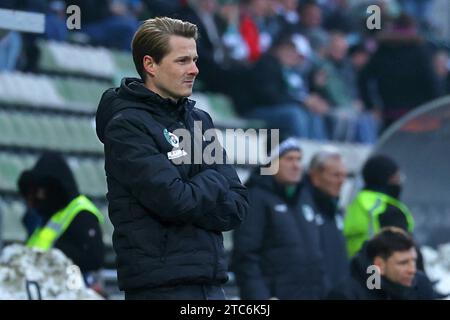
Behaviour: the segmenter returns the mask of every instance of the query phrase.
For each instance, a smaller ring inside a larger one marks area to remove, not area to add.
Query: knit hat
[[[389,180],[399,169],[398,165],[391,157],[384,155],[376,155],[369,158],[366,162],[363,168],[362,173],[365,184],[370,187],[373,186],[386,186]]]
[[[272,161],[283,156],[285,154],[291,151],[297,151],[301,152],[301,148],[297,139],[292,137],[290,137],[283,141],[271,151],[270,161]]]

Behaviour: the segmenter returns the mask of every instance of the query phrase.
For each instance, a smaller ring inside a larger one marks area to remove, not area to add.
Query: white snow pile
[[[30,299],[38,299],[40,293],[41,299],[68,300],[93,299],[104,299],[94,291],[86,287],[78,268],[58,249],[54,249],[44,252],[21,245],[17,244],[13,244],[3,248],[0,257],[0,299],[15,299],[19,300]]]
[[[430,247],[426,246],[421,247],[421,252],[423,256],[425,270],[431,281],[436,282],[435,286],[434,286],[437,291],[443,294],[450,294],[450,243],[438,246],[437,250]],[[450,299],[448,296],[447,299]]]

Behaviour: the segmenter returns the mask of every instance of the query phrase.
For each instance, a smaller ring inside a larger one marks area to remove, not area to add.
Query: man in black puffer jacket
[[[108,187],[109,215],[114,226],[113,245],[117,255],[118,280],[120,289],[125,291],[125,299],[225,299],[221,285],[227,281],[227,265],[221,232],[233,229],[245,218],[248,206],[246,191],[232,166],[215,162],[193,161],[205,151],[206,143],[199,126],[206,130],[213,128],[212,120],[207,113],[193,107],[195,102],[186,98],[191,94],[194,80],[198,73],[196,45],[197,29],[193,24],[168,18],[158,18],[145,21],[134,36],[132,46],[135,65],[142,79],[123,78],[120,88],[107,90],[103,95],[98,108],[96,121],[98,138],[104,143],[105,155],[105,165]],[[173,131],[180,132],[180,128],[189,133],[189,137],[183,137],[183,142]],[[192,145],[195,152],[190,152],[188,145]]]

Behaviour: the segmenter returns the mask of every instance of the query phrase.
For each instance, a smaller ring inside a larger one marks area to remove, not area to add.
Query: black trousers
[[[221,286],[213,285],[179,285],[175,286],[171,286],[154,288],[150,288],[134,290],[125,290],[125,300],[226,300],[225,294]]]

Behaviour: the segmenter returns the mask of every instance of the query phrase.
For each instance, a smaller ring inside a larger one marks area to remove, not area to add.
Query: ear
[[[156,63],[152,57],[148,55],[145,55],[143,58],[143,67],[146,73],[148,73],[152,78],[155,74],[157,64]]]
[[[383,258],[382,258],[378,256],[374,258],[374,265],[378,267],[380,270],[381,275],[385,275],[386,263]]]
[[[309,170],[309,172],[307,172],[309,175],[309,179],[310,177],[311,183],[315,186],[319,185],[318,184],[318,177],[317,179],[318,174],[317,169],[312,169],[314,170]]]

